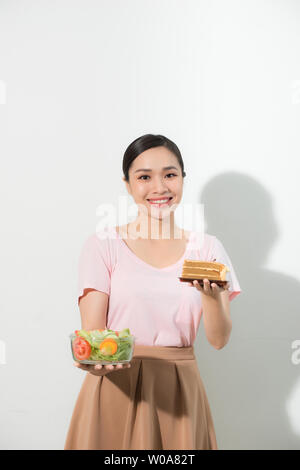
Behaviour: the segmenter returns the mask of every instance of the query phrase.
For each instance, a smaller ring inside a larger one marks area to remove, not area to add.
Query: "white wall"
[[[299,338],[299,189],[300,53],[300,4],[296,1],[176,1],[146,0],[90,1],[1,1],[0,6],[0,50],[1,254],[0,340],[5,343],[6,364],[0,364],[0,448],[5,449],[62,449],[72,411],[85,373],[73,367],[67,335],[81,325],[77,303],[77,262],[82,243],[95,229],[97,222],[96,209],[103,202],[117,203],[119,194],[126,195],[122,179],[122,154],[133,139],[146,133],[162,133],[177,143],[183,155],[186,169],[184,202],[204,202],[207,232],[216,235],[223,242],[234,264],[243,292],[231,305],[233,328],[230,341],[222,350],[214,350],[207,341],[201,324],[195,347],[201,376],[204,381],[212,410],[220,449],[300,449],[300,365],[292,362],[292,342]]]

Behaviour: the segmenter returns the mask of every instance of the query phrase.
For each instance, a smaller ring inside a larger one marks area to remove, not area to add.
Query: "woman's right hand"
[[[91,364],[83,364],[78,362],[74,362],[74,366],[81,369],[91,373],[92,374],[98,376],[102,376],[106,375],[111,372],[117,370],[126,369],[131,367],[131,363],[112,364],[104,364],[106,365],[98,364],[95,365]]]

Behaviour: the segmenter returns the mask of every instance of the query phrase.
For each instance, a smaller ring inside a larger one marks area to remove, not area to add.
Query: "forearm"
[[[229,312],[226,312],[220,296],[216,299],[202,294],[203,319],[206,336],[208,340],[215,348],[219,349],[223,347],[228,342],[232,328],[232,324]]]

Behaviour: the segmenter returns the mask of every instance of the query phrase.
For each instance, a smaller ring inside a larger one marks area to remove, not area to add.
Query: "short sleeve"
[[[79,258],[78,269],[79,267],[78,278],[78,302],[79,304],[79,299],[84,293],[84,289],[88,288],[92,288],[110,295],[111,268],[110,263],[110,257],[109,257],[107,244],[105,239],[100,239],[95,233],[87,239],[83,245]]]
[[[230,271],[226,273],[226,278],[229,283],[229,301],[233,300],[236,296],[242,292],[234,269],[231,261],[223,245],[217,237],[214,237],[214,241],[212,245],[212,249],[210,255],[211,261],[219,262],[224,264],[228,267]]]

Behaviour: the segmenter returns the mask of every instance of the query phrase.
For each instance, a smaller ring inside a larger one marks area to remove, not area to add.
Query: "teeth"
[[[161,203],[159,204],[163,203],[168,202],[169,198],[168,199],[160,200],[150,200],[150,202],[155,203]]]

